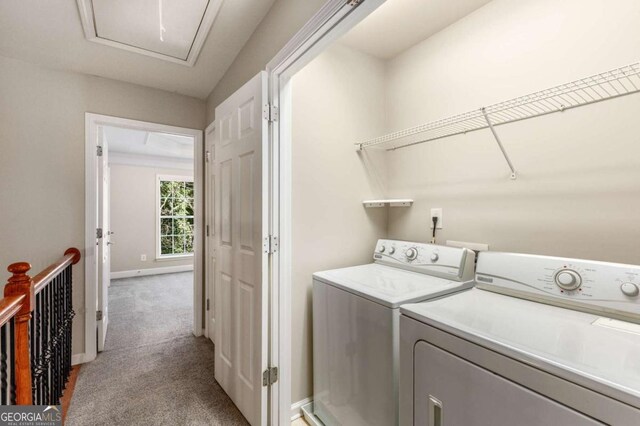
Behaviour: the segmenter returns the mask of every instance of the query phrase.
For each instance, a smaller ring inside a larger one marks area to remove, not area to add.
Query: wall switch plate
[[[432,218],[434,217],[438,217],[438,221],[436,227],[436,229],[442,229],[443,227],[443,209],[441,208],[433,208],[432,207],[431,212],[429,219],[430,223],[430,229],[433,229],[433,223]]]
[[[146,254],[142,254],[140,257],[141,262],[142,261],[146,261],[147,260],[147,256]]]

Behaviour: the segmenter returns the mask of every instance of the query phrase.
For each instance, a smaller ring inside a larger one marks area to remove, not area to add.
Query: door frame
[[[172,126],[156,123],[90,113],[85,113],[85,253],[84,257],[85,275],[85,304],[84,308],[85,316],[84,353],[76,357],[76,363],[90,362],[97,357],[97,342],[95,333],[97,328],[96,314],[97,310],[96,306],[98,278],[96,239],[96,230],[98,226],[97,210],[98,204],[98,174],[96,148],[98,144],[98,127],[104,125],[137,130],[171,133],[194,137],[194,190],[195,194],[194,209],[197,213],[194,222],[194,269],[193,334],[198,337],[203,334],[202,320],[203,316],[203,228],[202,224],[204,215],[203,200],[203,172],[204,168],[203,149],[203,130]]]
[[[291,403],[292,356],[291,333],[292,309],[292,219],[292,107],[291,78],[335,41],[351,29],[387,0],[329,0],[267,65],[269,103],[279,109],[279,118],[270,129],[270,173],[269,177],[271,212],[269,233],[278,239],[278,248],[271,259],[269,277],[271,285],[270,306],[270,365],[279,366],[279,379],[270,390],[270,401],[269,425],[289,425],[293,417],[298,416],[301,406],[311,399]]]

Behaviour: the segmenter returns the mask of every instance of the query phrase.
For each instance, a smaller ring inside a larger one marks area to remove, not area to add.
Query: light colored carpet
[[[104,350],[95,361],[82,366],[67,417],[66,425],[247,425],[245,419],[214,379],[214,347],[209,339],[194,337],[191,332],[193,291],[192,286],[193,276],[191,272],[113,280],[109,292],[109,309],[110,321]]]

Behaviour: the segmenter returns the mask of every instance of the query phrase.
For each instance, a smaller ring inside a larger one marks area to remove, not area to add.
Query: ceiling
[[[132,154],[140,156],[162,157],[179,160],[182,159],[193,159],[194,155],[194,141],[192,137],[154,132],[150,132],[116,127],[104,126],[104,135],[106,139],[109,153]]]
[[[341,42],[346,45],[382,59],[390,59],[438,32],[491,1],[491,0],[388,0],[342,38]]]
[[[273,4],[274,0],[224,0],[195,64],[191,67],[89,41],[85,37],[77,2],[70,0],[43,1],[39,0],[2,0],[0,4],[0,55],[22,60],[47,67],[103,77],[161,89],[203,99],[207,97],[224,74],[257,26]],[[92,0],[97,31],[106,37],[118,38],[121,43],[133,43],[152,50],[158,49],[158,43],[137,30],[137,25],[149,29],[156,19],[147,21],[139,15],[137,20],[109,19],[109,14],[104,14],[104,6],[123,8],[134,0]],[[167,55],[182,56],[194,29],[193,25],[207,0],[191,0],[187,1],[165,0],[163,16],[167,16],[164,35],[171,39],[171,45],[160,46]],[[189,4],[177,20],[174,6]],[[135,0],[137,5],[145,5],[149,0]],[[169,29],[175,32],[169,37]],[[175,26],[182,27],[179,33]]]

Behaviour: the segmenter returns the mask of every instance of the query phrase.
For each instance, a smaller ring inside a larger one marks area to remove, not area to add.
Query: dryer
[[[475,289],[440,300],[402,306],[401,343],[400,413],[401,425],[460,426],[617,425],[640,425],[640,267],[636,266],[544,256],[484,252],[479,255]]]
[[[343,425],[392,426],[398,423],[399,308],[402,304],[443,297],[472,287],[476,253],[466,249],[392,240],[379,240],[373,255],[374,263],[315,273],[313,277],[313,324],[314,422],[321,422],[326,425]]]

